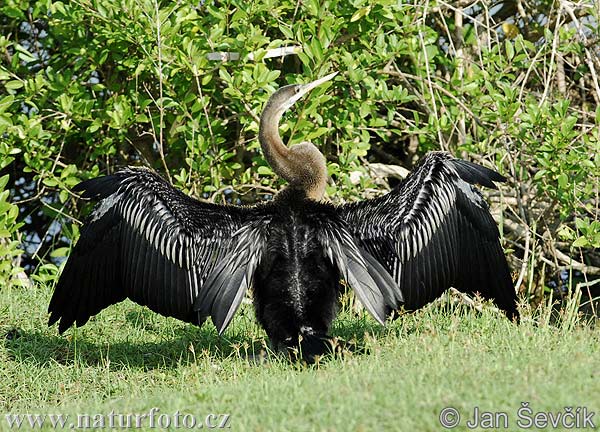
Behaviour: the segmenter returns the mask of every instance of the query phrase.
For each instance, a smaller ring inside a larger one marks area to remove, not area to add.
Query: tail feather
[[[332,338],[326,335],[312,334],[308,334],[302,336],[299,346],[299,354],[307,363],[311,364],[315,362],[317,358],[334,352],[334,346]]]

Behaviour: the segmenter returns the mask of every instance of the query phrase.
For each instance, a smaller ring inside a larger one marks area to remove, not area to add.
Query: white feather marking
[[[189,253],[188,267],[191,268],[196,264],[197,258],[196,252],[197,250],[197,244],[191,239],[189,240],[189,245],[188,249]]]
[[[437,199],[433,199],[431,203],[432,209],[431,214],[432,214],[434,218],[435,224],[433,232],[436,232],[440,225],[441,225],[443,216],[444,215],[442,210]]]
[[[138,211],[139,207],[137,203],[133,203],[130,208],[130,222],[131,226],[135,229],[136,225],[136,221],[137,219],[138,221],[141,216]]]
[[[450,194],[448,189],[444,184],[444,186],[441,191],[440,196],[443,208],[444,213],[448,212],[450,209],[451,205],[450,198],[451,194]]]
[[[415,258],[419,251],[419,246],[418,231],[411,226],[412,244],[412,257]]]
[[[252,274],[252,272],[256,264],[257,258],[256,254],[252,254],[250,261],[246,268],[246,272],[245,277],[250,282]]]
[[[161,245],[164,240],[164,233],[161,228],[157,226],[157,231],[153,243],[156,250],[160,250],[161,249]]]
[[[408,229],[403,232],[403,238],[402,243],[404,247],[403,254],[403,259],[405,263],[408,259],[410,259],[412,253],[411,249],[411,245],[410,230]]]
[[[195,279],[195,273],[196,272],[192,271],[191,272],[187,272],[188,288],[189,287],[188,291],[190,303],[191,304],[193,305],[194,301],[194,283],[193,279]]]
[[[139,229],[142,234],[147,236],[149,230],[147,229],[152,225],[151,220],[151,214],[144,212],[143,211],[144,215],[140,223]]]
[[[192,268],[192,271],[188,272],[188,276],[190,281],[189,289],[188,292],[190,296],[190,304],[194,305],[194,300],[196,297],[196,291],[198,284],[198,280],[196,277],[196,273]]]
[[[424,220],[423,225],[423,229],[421,229],[423,240],[423,246],[425,246],[428,244],[429,240],[431,237],[431,229],[430,224],[431,226],[431,220],[428,218]]]
[[[183,239],[180,235],[179,240],[180,247],[179,252],[179,265],[182,269],[184,267],[183,264],[183,254],[185,246],[184,245]]]
[[[193,277],[193,283],[191,284],[190,295],[190,303],[193,304],[195,298],[197,297],[198,293],[198,284],[197,273],[195,269],[191,269],[191,272],[190,272]]]
[[[433,170],[430,168],[427,172],[426,176],[423,182],[424,184],[430,182],[432,178],[432,174]]]
[[[176,264],[177,262],[177,239],[174,239],[171,246],[171,253],[170,258],[172,262]]]
[[[160,247],[161,254],[164,256],[166,256],[165,251],[166,246],[168,251],[168,247],[167,245],[168,241],[168,237],[165,234],[164,230],[163,230],[161,238]]]
[[[451,187],[451,185],[446,185],[448,197],[451,202],[454,203],[456,199],[456,191],[454,187]]]
[[[400,258],[400,260],[404,261],[405,253],[405,239],[404,230],[400,231],[400,236],[397,249],[397,253]]]
[[[92,221],[96,221],[103,217],[108,211],[118,204],[122,194],[116,192],[101,200],[92,213]]]
[[[191,267],[190,251],[191,247],[189,243],[189,239],[186,235],[184,238],[184,242],[185,262],[185,267],[186,269]]]
[[[147,224],[144,220],[145,226],[145,234],[146,238],[151,245],[152,243],[152,239],[151,234],[154,229],[156,226],[156,222],[148,218]]]
[[[131,201],[125,201],[124,204],[121,209],[121,214],[124,218],[126,222],[131,223],[131,205],[132,205]]]
[[[143,209],[141,207],[137,202],[135,206],[133,209],[134,215],[133,227],[139,230],[141,220],[144,215]]]

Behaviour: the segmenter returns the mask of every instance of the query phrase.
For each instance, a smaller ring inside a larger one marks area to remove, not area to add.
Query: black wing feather
[[[370,262],[360,250],[354,239],[346,227],[343,221],[332,218],[321,223],[317,230],[317,236],[323,248],[324,255],[330,258],[333,264],[337,266],[343,278],[354,291],[360,301],[374,318],[381,323],[384,324],[391,303],[395,304],[403,298],[391,276],[385,275],[386,271],[381,267]]]
[[[370,274],[383,296],[386,305],[390,309],[386,311],[386,315],[390,313],[393,310],[399,309],[404,302],[402,294],[395,281],[390,274],[380,263],[376,258],[364,249],[360,249],[360,252],[364,259],[365,265],[369,274]]]
[[[491,299],[511,318],[518,319],[517,300],[509,269],[500,244],[498,229],[481,194],[471,185],[475,184],[496,188],[493,182],[506,181],[504,177],[494,171],[476,164],[454,158],[447,153],[434,152],[427,155],[418,167],[391,192],[381,198],[340,206],[340,212],[360,247],[377,260],[392,276],[404,297],[404,307],[409,310],[416,310],[434,299],[451,286],[468,293],[480,293],[483,297]],[[388,301],[386,296],[390,309],[397,309],[397,305]]]
[[[102,309],[127,297],[161,314],[201,325],[203,319],[194,309],[194,302],[203,289],[203,284],[219,260],[228,258],[230,253],[252,247],[260,248],[260,244],[244,245],[228,239],[247,224],[257,225],[255,221],[260,210],[203,203],[189,197],[173,188],[158,175],[146,169],[128,168],[111,175],[85,181],[77,185],[74,190],[82,193],[82,197],[100,200],[81,229],[81,235],[63,269],[49,306],[49,326],[58,321],[61,333],[75,323],[80,327]],[[230,282],[225,293],[217,292],[211,308],[218,310],[225,308],[220,302],[231,300],[226,292],[236,289]],[[228,322],[221,320],[220,332]],[[222,318],[216,312],[213,317]],[[224,315],[229,321],[232,316]]]
[[[255,271],[261,259],[265,243],[264,233],[260,223],[248,224],[233,234],[230,241],[233,245],[231,252],[218,263],[208,277],[200,294],[195,301],[194,308],[198,313],[201,321],[210,316],[218,331],[222,333],[239,307],[246,291],[251,285]]]

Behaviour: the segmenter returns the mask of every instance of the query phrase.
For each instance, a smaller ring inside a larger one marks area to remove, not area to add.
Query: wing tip
[[[451,164],[461,179],[471,184],[478,184],[493,189],[498,189],[494,182],[503,183],[509,179],[496,171],[478,164],[460,159],[455,158],[449,160]]]
[[[61,316],[53,312],[52,312],[48,320],[48,327],[51,327],[58,322],[58,333],[61,335],[67,330],[74,324],[74,321],[66,320],[64,316]]]
[[[352,287],[358,298],[368,311],[381,325],[385,325],[387,307],[384,294],[371,275],[363,262],[359,262],[348,256],[347,275],[347,282]]]

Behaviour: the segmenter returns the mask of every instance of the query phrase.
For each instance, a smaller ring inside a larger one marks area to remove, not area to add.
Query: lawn
[[[549,322],[547,310],[526,312],[522,324],[516,326],[487,306],[481,313],[465,305],[450,305],[448,299],[398,319],[383,329],[367,316],[344,311],[336,322],[333,333],[366,348],[368,353],[349,353],[308,367],[271,354],[265,359],[258,354],[265,349],[264,334],[256,324],[250,304],[246,304],[221,338],[210,324],[201,329],[159,316],[128,301],[109,308],[81,328],[59,336],[55,328],[46,328],[46,310],[51,290],[43,288],[2,288],[0,294],[0,430],[9,429],[5,414],[70,414],[66,429],[78,414],[86,414],[79,426],[126,421],[128,414],[136,415],[144,430],[149,428],[151,409],[156,428],[167,421],[185,430],[193,420],[185,414],[196,415],[195,422],[212,425],[226,422],[230,430],[341,430],[407,430],[424,431],[443,430],[439,418],[443,407],[454,407],[462,416],[457,430],[468,430],[467,423],[475,408],[492,413],[502,427],[505,421],[511,431],[532,424],[535,412],[563,413],[568,406],[583,426],[583,413],[597,412],[591,422],[600,428],[600,334],[592,324],[559,319]],[[524,401],[532,411],[518,412]]]

